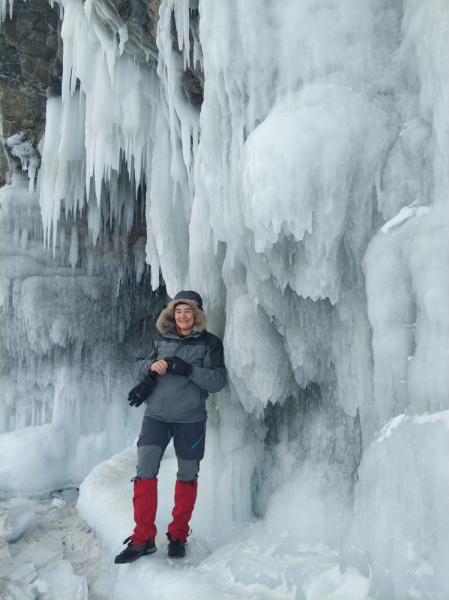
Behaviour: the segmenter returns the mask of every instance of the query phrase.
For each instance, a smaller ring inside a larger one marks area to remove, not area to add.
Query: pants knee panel
[[[178,467],[177,479],[183,482],[189,482],[197,479],[200,468],[200,462],[196,460],[188,461],[181,458],[177,455]]]
[[[162,449],[158,446],[148,445],[138,447],[137,452],[138,457],[137,470],[137,477],[143,480],[152,479],[158,474],[162,455]]]

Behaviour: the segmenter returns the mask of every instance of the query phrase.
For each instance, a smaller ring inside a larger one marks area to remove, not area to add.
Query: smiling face
[[[192,331],[195,321],[193,309],[189,305],[185,304],[178,304],[175,308],[175,321],[178,327],[185,336]]]

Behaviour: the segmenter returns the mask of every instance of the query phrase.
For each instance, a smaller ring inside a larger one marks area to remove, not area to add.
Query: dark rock
[[[117,11],[120,17],[125,21],[129,19],[131,12],[131,4],[130,0],[117,0],[116,5]]]
[[[60,25],[58,9],[52,9],[47,0],[33,0],[33,2],[15,2],[12,21],[7,17],[0,33],[0,106],[3,123],[3,134],[4,138],[0,139],[0,187],[10,180],[12,164],[17,163],[18,159],[12,156],[5,141],[11,136],[23,131],[22,141],[32,143],[38,156],[37,146],[44,132],[46,108],[46,89],[50,85],[55,89],[55,83],[51,81],[50,67],[57,56],[63,56],[60,41]]]
[[[183,73],[182,80],[184,96],[190,103],[201,108],[204,98],[204,74],[200,71],[187,67]]]
[[[49,85],[47,89],[47,93],[48,97],[61,95],[62,83],[62,64],[61,60],[57,56],[52,61],[50,66],[49,77]]]
[[[157,27],[159,16],[159,7],[162,0],[110,0],[108,4],[109,9],[115,9],[117,17],[126,23],[128,30],[128,39],[124,47],[125,52],[141,62],[149,62],[152,66],[156,66],[157,60],[157,47],[156,43]],[[96,18],[100,20],[105,28],[110,31],[111,35],[116,35],[116,20],[113,24],[108,22],[105,12],[97,11],[94,3],[93,8]]]
[[[136,220],[133,224],[130,232],[128,236],[128,241],[129,247],[133,246],[139,238],[147,238],[147,227],[145,222]]]
[[[131,19],[134,17],[138,19],[140,15],[140,11],[145,7],[146,12],[149,18],[144,28],[147,34],[152,37],[154,41],[156,40],[157,30],[157,26],[159,18],[159,7],[161,3],[161,0],[134,0],[133,4],[134,8],[133,14],[131,15]]]

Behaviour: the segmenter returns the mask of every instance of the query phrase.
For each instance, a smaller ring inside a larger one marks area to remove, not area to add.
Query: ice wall
[[[447,104],[448,98],[448,5],[439,2],[419,3],[406,3],[402,27],[403,40],[397,56],[400,69],[407,82],[398,106],[401,116],[401,132],[390,153],[385,168],[380,208],[387,222],[371,241],[363,260],[368,302],[368,313],[373,333],[372,337],[374,397],[373,426],[380,432],[375,442],[366,448],[359,471],[360,481],[356,489],[354,517],[344,553],[348,560],[366,571],[368,562],[374,565],[372,590],[376,597],[420,597],[445,598],[449,588],[447,570],[443,563],[449,554],[447,536],[439,534],[440,527],[447,531],[448,516],[447,439],[448,378],[447,359],[448,337],[447,306],[448,291],[447,170],[449,155]],[[395,214],[400,196],[408,205]]]
[[[37,193],[28,191],[28,185],[16,176],[15,183],[1,191],[2,219],[2,266],[1,275],[2,297],[2,409],[1,413],[2,441],[2,486],[11,491],[44,491],[68,481],[78,482],[100,460],[109,456],[112,447],[119,449],[134,439],[140,416],[126,411],[126,395],[133,382],[127,366],[142,349],[145,326],[151,332],[155,315],[165,300],[164,290],[157,296],[151,292],[150,273],[145,270],[142,237],[131,246],[125,233],[118,230],[101,236],[101,243],[93,247],[86,218],[60,220],[55,256],[44,249],[42,224]]]
[[[166,302],[165,286],[159,287],[159,267],[153,274],[145,259],[144,179],[142,174],[151,132],[150,111],[145,110],[159,90],[149,48],[147,65],[136,64],[106,32],[91,4],[67,2],[62,30],[64,42],[64,71],[62,95],[48,98],[45,139],[41,143],[42,166],[34,189],[35,159],[18,135],[7,141],[29,177],[29,185],[17,171],[12,184],[1,189],[2,265],[2,411],[2,486],[12,492],[38,492],[81,481],[94,465],[134,441],[141,415],[127,410],[126,395],[134,383],[128,366],[145,351],[146,338],[154,329],[154,319]],[[151,277],[157,281],[158,291],[152,291]],[[105,11],[113,24],[115,14]],[[121,30],[124,42],[127,29]]]
[[[8,301],[2,317],[8,325],[9,429],[37,424],[67,438],[75,417],[76,452],[69,469],[64,451],[59,478],[84,476],[85,468],[122,447],[137,430],[138,413],[128,413],[124,435],[122,410],[132,349],[142,344],[142,317],[154,315],[160,307],[148,288],[158,289],[161,272],[170,296],[186,286],[203,294],[210,329],[223,337],[230,385],[209,402],[208,450],[201,472],[206,485],[199,498],[197,533],[219,544],[231,531],[259,515],[273,532],[289,531],[304,543],[344,547],[343,562],[373,573],[371,593],[377,597],[445,597],[448,588],[440,557],[448,555],[437,527],[420,543],[431,511],[447,518],[436,474],[429,485],[413,485],[409,510],[402,510],[397,499],[402,485],[426,472],[440,473],[445,418],[423,417],[447,410],[447,84],[447,4],[441,0],[413,1],[250,2],[166,0],[160,4],[156,57],[152,48],[132,46],[126,22],[104,1],[63,1],[64,70],[62,97],[49,99],[39,185],[43,230],[38,225],[37,193],[4,189],[2,202],[12,214],[24,205],[19,217],[5,216],[11,259],[7,274]],[[183,80],[187,68],[205,77],[202,110],[188,101]],[[9,482],[14,458],[39,429],[10,432]],[[54,479],[57,442],[36,457],[50,456],[43,468]],[[419,460],[414,430],[422,431],[420,446],[434,443],[439,450]],[[146,232],[136,242],[133,235],[145,204]],[[32,229],[26,219],[32,210],[36,245],[26,246]],[[27,466],[13,480],[19,490],[31,467]],[[396,455],[399,447],[407,448],[408,463]],[[36,401],[26,401],[26,392],[34,385]],[[374,490],[380,490],[380,504],[370,501]],[[93,411],[93,395],[103,398]],[[384,444],[386,427],[394,437]],[[391,545],[392,529],[401,541]],[[152,273],[145,271],[143,249]],[[410,553],[397,559],[406,545]],[[439,557],[428,548],[441,548]]]
[[[371,594],[377,598],[445,598],[448,589],[447,558],[449,550],[446,532],[449,525],[447,505],[448,492],[448,461],[447,444],[449,424],[449,412],[445,411],[413,416],[403,413],[392,419],[381,429],[375,440],[365,451],[358,471],[359,479],[356,490],[353,521],[343,551],[342,569],[349,564],[355,566],[365,575],[372,575]]]

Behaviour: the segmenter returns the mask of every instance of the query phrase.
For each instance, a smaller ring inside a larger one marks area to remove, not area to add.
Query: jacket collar
[[[199,337],[202,333],[202,330],[201,332],[193,330],[187,335],[185,336],[181,336],[177,330],[175,325],[175,327],[173,327],[168,331],[164,333],[161,333],[162,336],[166,338],[172,339],[176,339],[178,340],[190,338],[195,338]]]

